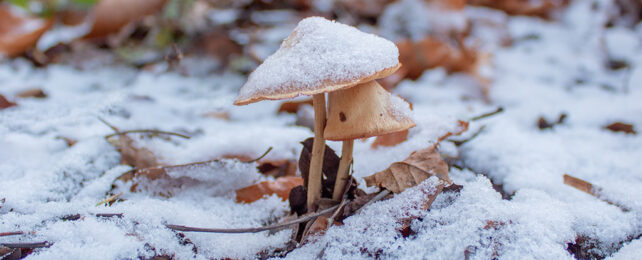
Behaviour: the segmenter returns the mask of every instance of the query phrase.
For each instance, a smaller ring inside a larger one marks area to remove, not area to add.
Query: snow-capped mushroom
[[[323,136],[326,118],[326,108],[325,93],[352,87],[358,84],[385,77],[393,73],[400,67],[398,50],[394,43],[375,35],[362,32],[355,28],[319,17],[310,17],[301,21],[276,52],[270,56],[254,71],[250,75],[247,82],[240,89],[235,105],[244,105],[263,100],[276,100],[295,97],[301,95],[312,95],[315,114],[314,141],[309,175],[307,203],[309,210],[320,195],[322,168],[325,143]]]
[[[351,88],[329,93],[328,118],[324,133],[324,137],[329,140],[343,141],[342,154],[333,193],[333,200],[340,200],[348,178],[349,167],[352,160],[352,152],[354,139],[383,135],[408,129],[416,125],[409,115],[410,108],[408,103],[398,97],[391,94],[375,81],[371,81]]]

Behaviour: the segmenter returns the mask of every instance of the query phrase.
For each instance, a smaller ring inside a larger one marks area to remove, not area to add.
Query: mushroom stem
[[[320,196],[322,176],[322,170],[325,147],[325,140],[323,136],[326,120],[326,106],[325,93],[313,95],[313,104],[315,115],[314,133],[315,133],[313,145],[308,179],[307,202],[307,207],[310,212],[314,203]]]
[[[338,168],[337,175],[334,187],[332,199],[336,201],[341,200],[344,193],[344,190],[349,177],[349,173],[350,167],[352,161],[353,147],[354,141],[353,139],[343,140],[342,153],[340,163]]]

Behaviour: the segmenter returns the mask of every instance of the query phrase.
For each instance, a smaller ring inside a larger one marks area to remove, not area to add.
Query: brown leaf
[[[37,98],[46,98],[47,96],[42,89],[38,88],[31,88],[33,89],[29,89],[22,91],[16,95],[22,98],[30,98],[28,97]]]
[[[404,130],[402,131],[396,132],[384,135],[378,136],[376,138],[370,147],[374,149],[380,146],[389,147],[394,146],[401,143],[406,141],[408,136],[408,130]]]
[[[448,175],[449,170],[446,162],[442,159],[437,150],[435,146],[413,152],[405,161],[392,163],[389,168],[385,170],[364,178],[367,186],[378,186],[395,193],[399,193],[408,188],[413,187],[432,176],[436,176],[446,183],[452,183]]]
[[[9,107],[16,106],[17,104],[8,100],[2,95],[0,95],[0,109],[8,108]]]
[[[274,181],[265,181],[240,189],[236,191],[236,201],[239,202],[250,203],[260,199],[265,196],[275,194],[279,197],[285,201],[289,198],[290,191],[295,187],[303,184],[303,178],[289,176],[285,177],[278,178]]]
[[[205,117],[209,118],[222,119],[229,122],[230,118],[229,112],[225,111],[214,111],[212,112],[208,112],[202,115]]]
[[[67,147],[71,147],[77,143],[77,140],[72,139],[67,137],[59,136],[57,136],[56,139],[61,139],[65,141],[65,143],[69,146]]]
[[[607,129],[614,132],[623,132],[629,134],[637,134],[637,132],[635,130],[633,125],[631,124],[620,122],[615,122],[604,127]]]
[[[370,17],[376,17],[380,16],[383,11],[389,3],[393,2],[395,0],[340,0],[336,2],[339,6],[359,16]]]
[[[43,19],[31,17],[25,15],[12,12],[10,7],[7,5],[0,5],[0,54],[4,54],[10,56],[15,56],[20,54],[32,47],[35,46],[39,38],[53,25],[53,19]]]
[[[312,105],[312,99],[305,99],[307,100],[293,101],[288,101],[281,103],[281,104],[278,110],[278,113],[283,113],[281,112],[296,114],[301,106],[305,104]]]
[[[136,168],[146,168],[155,166],[160,165],[155,155],[149,150],[143,147],[136,147],[133,139],[127,135],[120,135],[119,138],[118,147],[121,154],[121,164],[125,164],[130,165]]]
[[[468,0],[468,3],[472,5],[480,5],[501,10],[511,15],[517,15],[536,16],[544,18],[548,18],[550,16],[551,12],[566,5],[569,2],[565,0],[561,1],[557,0],[526,1],[521,0]]]
[[[438,144],[442,141],[451,136],[455,136],[459,135],[468,130],[469,126],[469,122],[460,120],[458,120],[458,128],[453,132],[449,132],[442,136],[438,139],[436,144]]]
[[[340,159],[336,154],[335,151],[326,145],[324,155],[324,159],[322,169],[323,174],[322,193],[322,197],[327,198],[331,198],[332,196]],[[309,138],[302,142],[303,148],[300,155],[299,162],[299,167],[301,174],[304,180],[304,184],[307,188],[307,180],[309,171],[312,147],[313,145],[313,138]]]
[[[399,59],[403,66],[400,70],[403,75],[407,78],[415,80],[421,76],[424,70],[439,67],[443,67],[449,72],[464,72],[472,74],[476,73],[479,55],[474,50],[470,50],[461,46],[454,46],[432,37],[428,37],[416,42],[405,40],[396,43],[399,50],[400,55]]]
[[[425,195],[425,199],[416,205],[415,209],[420,209],[423,211],[429,210],[432,204],[438,195],[442,192],[444,188],[444,184],[440,183],[433,189],[429,189],[423,188],[419,190]],[[416,215],[410,215],[398,221],[401,225],[397,230],[401,233],[403,237],[407,237],[415,233],[411,228],[412,221],[420,217]]]
[[[293,160],[289,160],[284,160],[264,160],[266,161],[260,160],[257,169],[263,174],[267,176],[277,177],[292,176],[296,176],[297,166],[297,162]]]
[[[107,36],[107,35],[118,32],[121,28],[130,23],[141,19],[146,16],[154,14],[162,10],[165,4],[166,0],[100,0],[93,8],[91,14],[94,18],[90,32],[83,37],[88,38],[94,38]]]

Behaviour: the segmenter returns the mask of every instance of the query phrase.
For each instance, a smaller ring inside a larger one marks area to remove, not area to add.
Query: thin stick
[[[337,175],[334,187],[332,199],[336,201],[340,201],[344,193],[344,188],[349,178],[349,173],[350,167],[352,160],[354,139],[349,140],[344,140],[342,147],[342,154],[340,162],[338,168]]]
[[[113,125],[111,124],[101,117],[97,117],[98,119],[99,120],[106,125],[111,128],[114,132],[118,133],[119,132],[118,128],[117,128]]]
[[[380,200],[389,194],[390,194],[390,191],[384,189],[380,192],[374,197],[369,201],[361,207],[355,211],[355,215],[356,214],[362,210],[362,209],[371,204],[379,200]]]
[[[629,210],[628,208],[617,203],[611,201],[606,198],[604,198],[601,194],[602,189],[599,187],[594,185],[589,182],[567,174],[563,174],[563,183],[579,190],[589,194],[607,203],[615,206],[619,208],[624,212],[628,212]]]
[[[17,235],[21,235],[25,233],[21,231],[14,231],[12,232],[4,232],[0,233],[0,237],[8,236]]]
[[[190,139],[191,137],[178,133],[152,129],[135,129],[137,130],[132,130],[122,131],[110,134],[105,136],[105,138],[108,138],[119,135],[123,135],[131,133],[149,133],[156,134],[171,135],[181,137],[186,139]]]
[[[482,125],[473,135],[466,139],[462,140],[447,140],[453,143],[457,146],[460,146],[475,138],[485,129],[486,125]]]
[[[340,206],[337,205],[324,210],[310,215],[306,215],[291,221],[268,226],[253,228],[236,228],[232,229],[214,228],[205,228],[191,227],[179,225],[167,224],[166,227],[173,230],[185,232],[197,232],[220,233],[255,233],[269,230],[273,230],[278,229],[289,226],[302,223],[315,218],[319,216],[328,214],[332,212]]]
[[[44,242],[24,243],[0,243],[0,245],[10,248],[39,248],[50,247],[52,244],[46,241],[42,241]]]
[[[243,161],[246,163],[253,163],[258,161],[264,158],[273,148],[274,147],[269,147],[262,155],[257,158],[254,159],[249,161]]]
[[[102,204],[107,204],[113,201],[123,194],[123,192],[120,192],[120,193],[113,195],[109,197],[104,200],[97,203],[96,206],[100,206]]]
[[[470,121],[474,121],[482,119],[495,115],[504,111],[503,107],[498,107],[495,111],[483,114],[482,115],[476,116],[470,119]]]
[[[337,208],[328,220],[328,227],[330,227],[332,225],[333,221],[338,215],[342,208],[346,205],[348,200],[345,197],[341,202]]]
[[[325,93],[313,95],[313,104],[315,116],[314,134],[315,132],[308,178],[307,201],[307,206],[308,210],[313,210],[313,206],[315,202],[320,196],[321,189],[322,171],[323,162],[325,150],[325,141],[323,137],[323,133],[326,121],[326,106]]]

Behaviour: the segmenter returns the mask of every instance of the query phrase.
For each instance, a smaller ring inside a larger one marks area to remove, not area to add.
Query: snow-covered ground
[[[440,151],[456,158],[450,177],[464,187],[459,194],[445,193],[439,195],[429,211],[413,211],[412,205],[436,184],[433,178],[391,199],[375,203],[316,239],[287,254],[291,259],[331,258],[463,259],[466,255],[472,259],[505,258],[563,259],[573,257],[568,248],[580,240],[579,246],[590,247],[592,256],[634,260],[642,249],[642,171],[638,163],[642,152],[642,28],[602,27],[606,11],[577,0],[554,21],[520,17],[507,17],[509,34],[514,41],[512,47],[486,46],[493,56],[487,74],[493,79],[488,103],[477,98],[474,80],[464,75],[448,75],[441,69],[426,71],[418,81],[404,81],[393,91],[413,102],[416,127],[410,130],[408,141],[393,147],[370,149],[372,140],[355,142],[355,177],[365,186],[362,179],[435,142],[438,137],[457,128],[456,122],[503,107],[505,112],[472,123],[466,137],[485,126],[478,136],[460,147],[443,141]],[[276,222],[290,211],[287,203],[274,196],[249,204],[235,203],[234,190],[265,179],[254,166],[232,161],[206,172],[195,169],[181,173],[202,182],[178,188],[169,198],[147,192],[133,193],[114,179],[132,168],[120,165],[120,154],[103,137],[113,131],[97,118],[101,117],[122,130],[151,128],[189,134],[192,138],[139,138],[136,145],[152,150],[164,165],[210,160],[226,155],[260,156],[268,147],[274,147],[266,159],[297,159],[301,149],[300,142],[313,134],[309,129],[294,125],[295,115],[277,113],[280,102],[266,101],[240,107],[231,105],[246,78],[232,73],[199,77],[136,70],[117,66],[83,71],[55,64],[39,70],[21,59],[0,64],[0,93],[19,104],[0,112],[0,232],[25,231],[25,235],[0,237],[1,243],[43,241],[54,243],[51,247],[36,250],[29,259],[113,259],[170,254],[180,259],[253,258],[285,246],[291,232],[232,234],[185,233],[184,238],[163,225],[167,223],[205,227],[254,227]],[[563,184],[563,174],[576,176],[603,188],[601,195],[627,209],[617,207]],[[638,135],[612,132],[603,127],[618,121],[635,125]],[[540,116],[554,122],[562,112],[567,115],[565,122],[550,129],[539,129],[536,122]],[[16,97],[21,90],[40,87],[48,96],[42,99]],[[404,237],[398,230],[400,217],[414,215],[410,236]],[[124,192],[121,200],[110,206],[95,206],[111,192]],[[627,62],[628,68],[611,71],[605,64],[609,59]],[[95,217],[96,213],[123,213],[122,217]],[[228,112],[229,120],[205,115],[213,113]],[[333,149],[340,152],[341,143],[328,142]],[[62,137],[78,141],[70,148]],[[76,214],[83,216],[75,221],[64,217]],[[469,8],[471,13],[489,10]]]

